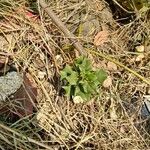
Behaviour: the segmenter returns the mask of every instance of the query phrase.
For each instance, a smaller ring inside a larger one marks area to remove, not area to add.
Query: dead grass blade
[[[16,135],[23,139],[35,144],[42,147],[48,149],[46,150],[51,150],[53,149],[49,146],[44,144],[39,141],[37,141],[22,134],[4,125],[0,123],[0,127],[4,130],[8,131],[15,135]]]

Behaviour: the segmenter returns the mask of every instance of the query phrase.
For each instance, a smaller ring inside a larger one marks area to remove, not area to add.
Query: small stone
[[[141,53],[144,52],[144,48],[145,49],[143,45],[139,45],[141,46],[137,46],[135,47],[136,51]]]
[[[107,64],[107,66],[108,70],[113,71],[117,71],[117,65],[114,63],[109,61]]]
[[[73,101],[75,104],[82,103],[85,101],[79,96],[75,96],[73,99]]]
[[[141,116],[144,120],[145,119],[150,116],[150,95],[144,95],[144,103],[142,104],[141,111]]]
[[[61,55],[57,55],[55,56],[56,60],[56,61],[58,65],[62,65],[63,61],[63,59]]]
[[[46,72],[40,71],[38,73],[38,78],[42,80],[42,78],[43,80],[46,75]]]
[[[143,58],[145,57],[144,54],[140,54],[136,57],[135,61],[137,62],[142,61]]]
[[[94,42],[93,42],[95,46],[99,46],[104,44],[104,43],[108,41],[108,38],[109,34],[107,30],[103,30],[103,31],[98,32],[94,39]]]
[[[112,85],[112,79],[109,75],[107,78],[103,83],[103,87],[108,88]]]
[[[144,102],[149,113],[150,116],[150,101],[146,99],[145,98]]]
[[[116,113],[116,111],[114,107],[113,106],[110,110],[110,117],[112,120],[116,120],[118,117]]]

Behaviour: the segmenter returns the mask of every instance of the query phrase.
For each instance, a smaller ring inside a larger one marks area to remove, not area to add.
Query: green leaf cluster
[[[64,69],[60,72],[61,78],[61,80],[65,80],[67,85],[63,86],[64,91],[65,89],[66,94],[69,98],[73,98],[75,96],[79,96],[85,101],[89,100],[90,99],[92,94],[96,93],[97,89],[98,91],[99,84],[100,86],[107,77],[107,75],[105,71],[101,69],[99,70],[93,71],[90,60],[85,57],[82,56],[75,60],[75,61],[73,65],[72,66],[66,65]]]

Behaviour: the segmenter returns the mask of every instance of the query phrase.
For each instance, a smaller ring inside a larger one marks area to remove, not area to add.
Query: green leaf
[[[84,57],[83,56],[79,57],[77,60],[76,58],[75,64],[77,65],[81,65],[83,61]]]
[[[92,70],[91,66],[91,62],[86,58],[84,58],[82,63],[81,68],[82,69],[87,71]]]
[[[67,85],[69,86],[63,86],[63,90],[64,89],[66,93],[64,94],[69,97],[76,95],[75,94],[75,86],[71,85]]]
[[[66,78],[68,76],[73,72],[72,68],[68,65],[66,65],[64,69],[61,71],[60,70],[61,80]]]
[[[67,96],[70,97],[71,90],[71,86],[65,86],[61,87],[65,90]]]
[[[87,58],[82,56],[83,57],[78,58],[75,63],[75,66],[82,72],[88,71],[92,70],[91,63]]]
[[[94,91],[91,86],[92,85],[88,83],[90,82],[84,81],[80,86],[84,87],[83,88],[84,93],[93,93]]]
[[[91,95],[91,93],[85,93],[81,91],[79,87],[76,87],[75,97],[76,96],[81,96],[84,101],[90,100],[89,99]]]
[[[86,76],[86,79],[90,81],[94,81],[97,80],[97,76],[96,76],[95,72],[87,72],[85,76]]]
[[[83,87],[84,93],[88,93],[88,86],[89,86],[87,82],[85,81],[80,85]]]
[[[105,79],[107,78],[107,73],[103,70],[101,69],[95,72],[95,73],[97,77],[97,79],[99,82],[99,84],[102,84]]]
[[[73,72],[68,76],[66,77],[67,81],[71,84],[69,85],[76,85],[78,80],[78,75],[75,71],[71,71]]]
[[[72,67],[68,65],[60,72],[61,78],[61,80],[64,80],[64,78],[67,82],[67,86],[65,86],[63,87],[66,92],[66,95],[70,97],[79,96],[85,101],[86,101],[90,99],[92,94],[96,93],[98,87],[107,77],[107,73],[103,70],[102,69],[97,71],[93,71],[92,69],[90,60],[82,56],[75,61],[75,63],[73,67]]]
[[[95,80],[92,84],[93,85],[97,87],[97,86],[101,84],[98,80],[99,79]]]
[[[78,80],[78,73],[72,70],[72,69],[69,65],[65,65],[67,66],[60,72],[61,78],[61,80],[66,79],[69,83],[71,85],[76,85],[76,84]]]
[[[60,72],[61,78],[61,80],[66,79],[68,83],[68,85],[67,86],[63,86],[64,91],[65,89],[66,95],[70,97],[70,96],[74,95],[75,87],[72,85],[76,85],[78,80],[78,73],[72,70],[72,69],[69,65],[65,65],[67,66]]]

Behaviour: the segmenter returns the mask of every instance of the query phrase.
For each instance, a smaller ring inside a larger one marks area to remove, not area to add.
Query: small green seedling
[[[82,98],[84,102],[85,101],[88,101],[91,97],[92,94],[96,93],[99,87],[107,77],[107,75],[105,71],[101,69],[99,70],[93,71],[92,68],[90,60],[84,57],[78,57],[80,58],[76,59],[73,65],[73,66],[66,65],[64,69],[60,72],[62,82],[63,81],[65,81],[65,86],[63,86],[64,91],[65,89],[66,94],[69,98],[73,98],[78,96]]]

